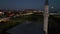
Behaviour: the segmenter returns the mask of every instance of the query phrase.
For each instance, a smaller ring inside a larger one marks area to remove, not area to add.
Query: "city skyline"
[[[0,0],[0,9],[11,9],[15,10],[16,9],[35,9],[39,10],[40,9],[44,9],[44,6],[45,0]],[[49,0],[49,7],[52,7],[53,5],[54,9],[59,9],[60,8],[59,5],[60,7],[59,2],[60,0],[51,0],[53,1]]]

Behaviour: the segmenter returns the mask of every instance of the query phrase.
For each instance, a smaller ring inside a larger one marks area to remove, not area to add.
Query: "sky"
[[[0,0],[0,9],[35,9],[40,10],[38,9],[43,9],[44,7],[45,0]],[[54,8],[59,9],[60,7],[60,3],[59,5],[60,1],[60,0],[51,0],[53,1],[49,0],[49,7],[53,6]]]

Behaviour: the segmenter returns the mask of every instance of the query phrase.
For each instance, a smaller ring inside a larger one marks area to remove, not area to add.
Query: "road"
[[[15,27],[12,28],[7,31],[6,32],[14,34],[44,34],[43,27],[43,25],[42,24],[38,24],[34,22],[29,22],[31,23],[26,23],[20,24]]]

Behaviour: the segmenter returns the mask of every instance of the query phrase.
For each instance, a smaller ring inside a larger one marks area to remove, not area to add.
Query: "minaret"
[[[49,12],[48,14],[49,10],[48,0],[45,0],[45,7],[44,11],[45,9],[44,14],[44,28],[43,28],[46,34],[48,34],[48,22]]]

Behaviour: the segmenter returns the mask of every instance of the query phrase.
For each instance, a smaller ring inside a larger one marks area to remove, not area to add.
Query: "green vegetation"
[[[22,16],[15,18],[14,18],[9,22],[11,23],[18,24],[23,22],[27,20],[28,21],[34,21],[38,23],[42,23],[43,21],[43,16],[41,15],[33,15],[35,14],[32,15]]]
[[[55,18],[60,18],[60,15],[54,15]]]

